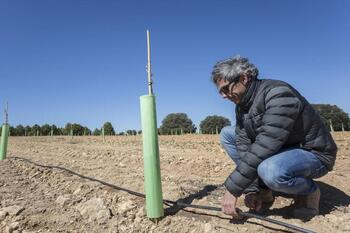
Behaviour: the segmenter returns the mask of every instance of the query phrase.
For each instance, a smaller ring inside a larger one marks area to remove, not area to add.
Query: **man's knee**
[[[235,128],[232,126],[227,126],[223,128],[222,129],[220,133],[220,141],[222,145],[229,144],[235,144]]]
[[[261,179],[270,189],[278,191],[284,188],[285,185],[288,185],[288,181],[290,178],[287,172],[278,164],[272,162],[268,160],[264,160],[258,167],[257,171],[258,175]]]

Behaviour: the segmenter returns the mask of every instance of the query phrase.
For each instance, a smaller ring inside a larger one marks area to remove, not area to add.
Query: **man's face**
[[[220,78],[217,82],[217,86],[219,93],[222,97],[231,101],[235,103],[235,104],[239,104],[243,96],[246,91],[246,87],[248,80],[245,76],[241,76],[237,82],[231,82],[231,83]]]

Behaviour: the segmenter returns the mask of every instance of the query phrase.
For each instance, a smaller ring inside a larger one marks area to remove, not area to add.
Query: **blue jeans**
[[[315,191],[317,188],[315,182],[311,179],[320,177],[326,174],[328,171],[325,165],[318,159],[316,155],[311,152],[298,148],[296,149],[289,149],[283,150],[262,161],[257,168],[257,172],[259,177],[267,187],[273,190],[289,194],[302,195],[307,195]],[[231,158],[236,164],[238,166],[241,161],[241,159],[236,149],[235,142],[235,128],[232,126],[228,126],[223,128],[220,134],[221,144]]]

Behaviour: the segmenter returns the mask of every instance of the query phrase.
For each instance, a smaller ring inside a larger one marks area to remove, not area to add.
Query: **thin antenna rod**
[[[150,33],[148,29],[147,31],[147,42],[148,58],[147,69],[148,81],[148,85],[149,95],[153,95],[152,82],[151,75],[152,77],[151,68],[151,57],[150,40]]]
[[[8,101],[6,104],[6,107],[4,111],[5,113],[5,124],[9,123],[8,122]]]

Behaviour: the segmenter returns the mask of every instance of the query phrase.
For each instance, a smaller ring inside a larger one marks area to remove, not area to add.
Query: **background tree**
[[[25,128],[25,134],[23,135],[27,136],[30,136],[31,128],[28,124]]]
[[[70,132],[72,128],[72,124],[70,123],[66,123],[65,127],[63,129],[63,135],[70,135]]]
[[[91,131],[88,127],[84,127],[83,132],[85,132],[86,137],[87,135],[91,135]],[[83,133],[83,135],[84,135],[84,134]]]
[[[43,126],[42,124],[40,131],[42,136],[46,136],[50,135],[51,130],[51,126],[48,124],[44,124]]]
[[[25,134],[25,127],[24,129],[23,125],[20,124],[16,126],[15,131],[16,136],[24,136]]]
[[[324,122],[328,127],[330,130],[330,122],[331,120],[334,131],[341,131],[342,129],[342,123],[346,131],[350,130],[350,121],[348,113],[345,113],[342,109],[335,105],[323,104],[312,104],[312,105],[316,111],[317,110],[319,113]]]
[[[62,131],[54,124],[49,127],[51,128],[50,131],[52,128],[53,132],[53,135],[61,135],[60,131]]]
[[[74,122],[72,126],[73,130],[73,135],[83,135],[84,131],[84,127],[82,125],[75,123]]]
[[[9,129],[9,135],[12,136],[17,136],[16,128],[12,126],[10,126]]]
[[[137,133],[137,131],[135,130],[128,130],[126,131],[127,135],[136,135]]]
[[[104,127],[105,135],[115,135],[115,131],[111,123],[112,122],[105,122],[103,126]]]
[[[95,129],[92,134],[95,136],[97,136],[101,135],[101,130],[100,130],[96,128]]]
[[[57,135],[64,135],[64,128],[57,128]]]
[[[30,134],[28,135],[33,136],[37,136],[37,132],[40,136],[40,126],[37,124],[36,124],[32,126],[31,129]]]
[[[171,134],[176,131],[178,132],[182,130],[183,133],[193,133],[197,130],[195,126],[190,118],[188,118],[187,114],[183,113],[172,113],[170,114],[169,114],[163,119],[162,124],[159,130],[160,134]]]
[[[226,118],[221,116],[214,115],[212,116],[207,116],[202,122],[201,120],[200,126],[201,132],[204,134],[215,134],[217,130],[219,134],[220,132],[223,127],[231,125],[231,124],[230,120]]]
[[[73,134],[74,135],[83,135],[84,133],[84,128],[88,128],[87,127],[83,127],[82,125],[75,123],[67,123],[64,128],[63,130],[63,134],[66,135],[70,135],[70,131],[72,128]]]

